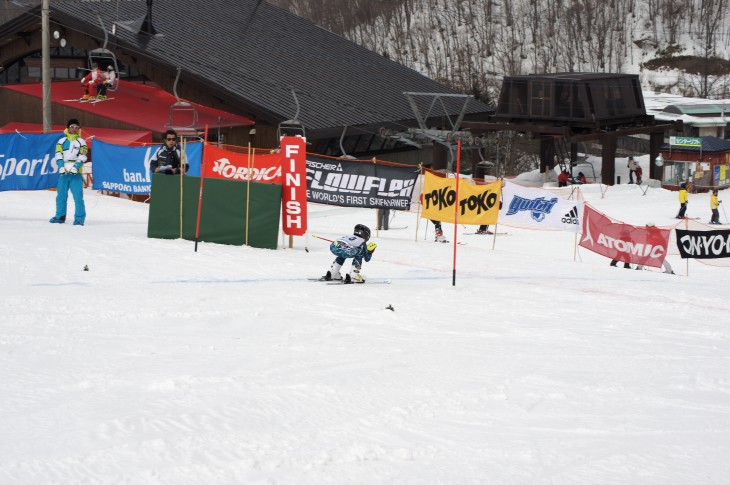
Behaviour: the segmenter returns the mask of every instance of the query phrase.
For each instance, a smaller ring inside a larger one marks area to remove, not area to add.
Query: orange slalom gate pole
[[[205,173],[205,149],[203,150],[203,154],[201,162],[200,184],[197,217],[196,225],[195,242],[195,247],[194,251],[197,252],[198,244],[200,233],[200,229],[202,206],[203,193]],[[204,149],[207,143],[208,131],[208,126],[206,124],[204,134],[203,149]]]

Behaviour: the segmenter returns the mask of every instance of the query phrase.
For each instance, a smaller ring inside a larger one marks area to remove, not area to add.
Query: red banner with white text
[[[250,157],[248,153],[239,153],[223,149],[206,143],[203,156],[205,161],[205,177],[220,178],[234,180],[248,181],[250,176],[250,181],[278,184],[282,184],[281,169],[281,153],[252,153]]]
[[[666,256],[670,235],[670,230],[662,229],[652,225],[642,226],[636,226],[615,221],[597,211],[586,203],[583,216],[583,233],[581,237],[580,246],[614,260],[660,268]]]
[[[281,150],[282,184],[282,226],[284,234],[300,236],[307,232],[307,207],[306,142],[304,138],[297,136],[283,136],[280,143]]]

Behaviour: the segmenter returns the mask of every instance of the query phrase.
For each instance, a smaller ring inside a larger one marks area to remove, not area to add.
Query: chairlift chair
[[[177,101],[171,105],[169,111],[169,122],[167,126],[181,136],[196,137],[200,135],[198,128],[198,111],[192,103],[182,100],[177,93],[177,86],[180,79],[182,68],[178,67],[176,77],[173,86],[173,93]],[[181,118],[185,118],[185,120],[181,122]]]
[[[303,124],[297,120],[293,119],[294,120],[286,120],[279,123],[277,129],[277,138],[279,139],[283,136],[300,136],[306,139],[306,134],[305,129]]]
[[[106,88],[109,91],[117,91],[119,84],[120,73],[116,57],[112,52],[104,48],[99,48],[88,51],[88,65],[89,69],[92,69],[93,64],[96,63],[101,71],[103,73],[107,71],[108,66],[112,66],[116,75],[116,82]]]
[[[198,127],[198,112],[194,105],[189,102],[178,100],[170,106],[169,113],[169,122],[167,126],[181,136],[186,135],[194,137],[198,136],[199,132]]]

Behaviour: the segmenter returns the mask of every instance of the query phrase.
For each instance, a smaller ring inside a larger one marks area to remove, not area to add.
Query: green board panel
[[[255,247],[273,249],[277,248],[281,202],[281,185],[207,178],[204,182],[200,231],[200,241],[237,245],[244,245],[248,237],[248,245]],[[172,239],[180,237],[181,230],[180,215],[181,200],[180,193],[182,187],[182,235],[184,239],[195,240],[200,182],[200,177],[185,176],[181,187],[179,176],[153,174],[148,225],[148,237]],[[250,196],[247,195],[250,187]],[[248,218],[248,229],[246,224]]]

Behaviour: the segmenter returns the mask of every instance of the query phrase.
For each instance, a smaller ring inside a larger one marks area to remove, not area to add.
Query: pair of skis
[[[105,101],[109,101],[115,99],[112,97],[108,97],[103,99],[96,98],[92,98],[84,99],[85,98],[72,99],[62,100],[65,102],[76,102],[83,103],[94,104]]]
[[[356,284],[354,285],[367,283],[370,284],[390,284],[392,279],[369,279],[364,281],[358,282],[353,281],[347,282],[343,279],[344,280],[328,280],[323,277],[318,278],[309,278],[309,281],[324,282],[329,285],[345,285]]]

